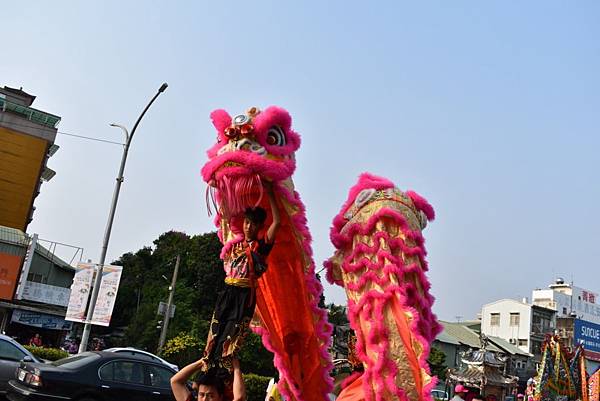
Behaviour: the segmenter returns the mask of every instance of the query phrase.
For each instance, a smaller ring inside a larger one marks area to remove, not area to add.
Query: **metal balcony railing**
[[[0,111],[16,114],[32,122],[52,128],[56,128],[61,120],[61,118],[57,116],[26,106],[11,102],[0,96]]]

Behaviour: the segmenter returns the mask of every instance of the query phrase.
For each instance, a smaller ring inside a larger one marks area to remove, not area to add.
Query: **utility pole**
[[[175,289],[180,261],[180,255],[177,255],[176,262],[172,278],[171,284],[169,288],[169,296],[161,332],[159,340],[158,348],[157,353],[160,354],[164,345],[166,338],[168,327]]]

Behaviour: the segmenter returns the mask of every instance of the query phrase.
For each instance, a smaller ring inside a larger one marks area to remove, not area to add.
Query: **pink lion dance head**
[[[278,390],[290,401],[320,401],[326,398],[333,385],[329,372],[331,368],[331,358],[327,351],[331,340],[331,327],[327,321],[327,312],[319,307],[322,287],[315,275],[310,233],[306,224],[305,210],[291,178],[296,168],[295,153],[300,145],[300,136],[291,129],[292,118],[284,109],[272,106],[262,111],[255,107],[233,117],[223,110],[216,110],[210,115],[217,132],[217,143],[207,151],[209,160],[202,169],[203,179],[208,183],[207,202],[210,211],[211,200],[217,211],[216,223],[219,228],[219,236],[223,244],[222,257],[237,243],[242,242],[242,213],[246,208],[260,206],[266,210],[278,210],[280,224],[273,247],[267,259],[269,269],[256,280],[256,312],[254,321],[259,323],[253,329],[260,335],[266,348],[274,354],[274,363],[279,372]],[[272,196],[263,196],[263,185],[268,182],[272,188]],[[269,213],[264,227],[269,226],[274,213]]]
[[[213,124],[217,130],[217,143],[206,152],[210,160],[202,169],[202,178],[217,190],[217,200],[225,215],[232,216],[241,212],[247,207],[258,205],[262,198],[262,179],[276,182],[290,178],[296,167],[294,153],[300,146],[300,136],[291,129],[292,118],[287,111],[274,105],[262,111],[255,107],[250,108],[246,113],[236,115],[232,118],[225,110],[219,109],[212,112],[211,117]],[[216,196],[213,191],[213,205]]]

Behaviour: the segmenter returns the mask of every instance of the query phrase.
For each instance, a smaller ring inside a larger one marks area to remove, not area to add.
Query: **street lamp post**
[[[116,124],[111,124],[111,126],[121,128],[124,132],[126,139],[120,166],[119,172],[117,177],[108,219],[105,231],[102,249],[92,293],[87,313],[86,320],[79,348],[80,353],[86,351],[92,324],[91,323],[97,300],[102,277],[103,268],[105,261],[111,232],[120,191],[121,185],[124,179],[124,169],[131,141],[140,122],[149,108],[159,95],[167,89],[167,83],[163,83],[157,92],[146,106],[136,121],[130,135],[124,126]]]

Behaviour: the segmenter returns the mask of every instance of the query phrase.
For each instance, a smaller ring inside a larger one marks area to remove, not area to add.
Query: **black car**
[[[26,362],[22,362],[15,372],[16,378],[9,381],[7,397],[10,401],[41,400],[109,401],[175,401],[170,386],[170,379],[175,374],[174,370],[160,363],[155,363],[134,355],[126,355],[110,352],[86,352],[81,354],[46,364]]]

